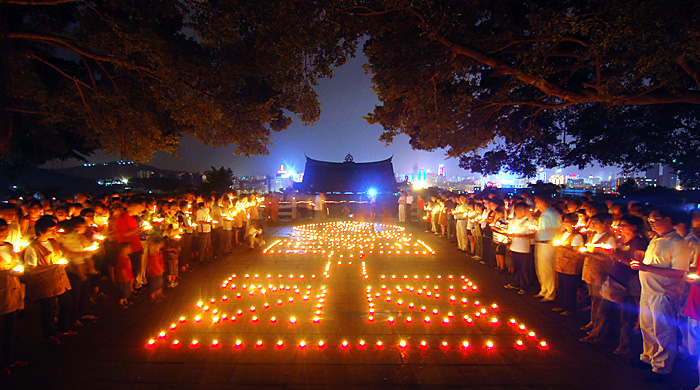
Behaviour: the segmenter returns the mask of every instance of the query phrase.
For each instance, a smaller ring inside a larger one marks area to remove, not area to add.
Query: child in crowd
[[[263,233],[262,228],[258,226],[254,223],[251,223],[248,228],[246,234],[249,244],[250,249],[255,249],[255,245],[256,239],[258,242],[258,246],[260,247],[266,244],[263,238]]]
[[[151,292],[150,297],[152,302],[159,303],[166,297],[163,293],[163,275],[165,266],[162,252],[165,242],[164,238],[159,236],[155,236],[149,245],[148,251],[147,274],[148,279],[151,286]]]
[[[131,252],[131,247],[128,242],[124,242],[117,245],[118,257],[115,270],[115,279],[117,283],[119,291],[119,302],[120,308],[125,309],[130,305],[129,299],[131,295],[132,289],[133,274],[129,255]]]
[[[583,270],[584,257],[580,250],[585,244],[585,240],[582,234],[577,230],[575,226],[578,222],[578,215],[574,213],[569,213],[562,216],[562,229],[555,237],[553,243],[556,250],[556,259],[555,268],[557,273],[558,289],[556,297],[556,306],[552,310],[564,316],[568,316],[576,313],[576,305],[578,286],[581,280],[582,268]]]
[[[181,249],[179,242],[180,238],[171,237],[166,239],[165,244],[163,251],[163,256],[167,262],[167,266],[168,274],[167,273],[168,287],[173,288],[178,285],[179,273],[178,265]]]

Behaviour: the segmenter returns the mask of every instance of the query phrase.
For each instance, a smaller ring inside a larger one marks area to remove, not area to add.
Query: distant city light
[[[412,182],[412,184],[413,188],[417,190],[422,189],[428,188],[429,186],[429,184],[424,180],[419,180]]]
[[[367,192],[369,196],[373,197],[377,195],[377,193],[376,189],[372,188],[369,188]]]

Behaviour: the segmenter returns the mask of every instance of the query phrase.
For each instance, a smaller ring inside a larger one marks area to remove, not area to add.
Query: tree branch
[[[13,39],[23,39],[44,42],[50,45],[68,50],[80,55],[90,58],[97,61],[102,61],[112,63],[136,70],[145,72],[154,79],[158,79],[152,70],[144,67],[133,64],[116,57],[104,55],[81,47],[75,42],[67,38],[63,37],[45,34],[39,34],[16,32],[9,32],[6,36]]]
[[[623,105],[643,105],[658,104],[681,103],[687,103],[700,105],[700,91],[691,91],[689,90],[676,93],[670,93],[666,91],[662,91],[644,92],[644,93],[629,97],[623,97],[617,100],[616,99],[616,104]]]
[[[23,5],[57,5],[74,2],[82,2],[82,0],[25,0],[7,0],[3,1],[4,4]]]
[[[613,103],[619,105],[642,105],[676,103],[687,103],[700,105],[700,91],[687,90],[673,93],[666,91],[661,91],[656,87],[642,93],[629,96],[623,96],[610,98],[588,89],[578,92],[567,89],[548,81],[541,76],[528,74],[490,55],[468,46],[456,42],[438,34],[434,34],[433,39],[455,53],[465,56],[490,67],[498,74],[511,76],[538,89],[547,95],[559,98],[568,101],[568,105],[580,103]],[[524,102],[519,102],[518,105],[530,105],[538,107],[538,103]],[[550,108],[555,108],[560,105],[555,105]]]
[[[373,16],[382,15],[399,11],[408,9],[404,8],[398,8],[379,11],[368,7],[364,6],[357,5],[357,6],[345,8],[336,8],[336,11],[352,14],[360,16]],[[353,11],[355,9],[365,10],[361,12]]]
[[[682,54],[677,61],[677,62],[683,69],[689,75],[693,78],[696,84],[696,85],[700,87],[700,75],[695,71],[691,68],[687,61],[687,58],[685,54]]]
[[[51,112],[41,111],[30,110],[17,108],[4,108],[5,111],[21,113],[36,115],[58,117],[71,120],[79,120],[89,118],[85,116],[68,116],[61,114]]]
[[[445,37],[435,34],[434,39],[445,46],[450,50],[473,59],[491,67],[500,74],[513,76],[518,79],[539,89],[549,95],[555,96],[565,100],[573,101],[579,103],[591,101],[591,96],[568,90],[548,81],[542,77],[531,75],[521,71],[490,55],[484,53],[476,49],[453,41]]]
[[[65,77],[69,79],[77,84],[78,83],[83,85],[87,88],[92,90],[93,88],[89,85],[66,73],[61,69],[47,61],[35,55],[31,54],[30,57],[52,68]]]

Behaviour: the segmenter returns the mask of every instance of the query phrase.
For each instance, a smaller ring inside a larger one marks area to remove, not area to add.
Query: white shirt
[[[405,201],[407,205],[412,205],[414,201],[414,197],[411,195],[407,195]]]
[[[485,208],[482,213],[480,222],[481,228],[481,229],[485,229],[488,223],[487,221],[490,210],[486,208]]]
[[[519,219],[517,218],[511,220],[508,224],[507,231],[511,233],[530,234],[534,232],[527,226],[534,224],[534,221],[526,217],[524,217]],[[512,237],[511,241],[510,250],[517,253],[530,253],[530,238],[518,237]]]
[[[22,240],[21,228],[18,221],[14,221],[8,225],[8,236],[6,241],[10,243],[15,247],[19,247]]]
[[[700,239],[690,232],[684,238],[689,245],[691,250],[691,255],[690,262],[689,266],[692,268],[697,267],[697,262],[700,255]]]
[[[561,218],[559,214],[552,208],[548,208],[543,211],[539,218],[538,226],[538,230],[535,237],[535,241],[549,241],[553,239],[557,232],[561,224]]]
[[[590,242],[592,243],[604,245],[608,245],[614,248],[616,245],[616,241],[614,237],[610,236],[606,242],[602,242],[600,241],[603,236],[604,236],[604,233],[596,233],[593,237]]]
[[[644,264],[662,268],[687,271],[690,263],[691,250],[687,242],[676,231],[672,231],[663,236],[652,239],[647,248],[643,262]],[[650,272],[640,271],[639,276],[642,290],[642,294],[658,296],[670,295],[673,296],[680,296],[683,292],[684,286],[684,282],[683,278],[671,278],[655,274]]]
[[[578,234],[572,238],[570,245],[573,247],[580,247],[584,246],[585,243],[584,243],[582,235]],[[560,241],[564,242],[568,239],[571,234],[572,233],[566,232],[564,232],[561,237]]]
[[[468,211],[468,206],[465,204],[460,204],[455,207],[455,213],[454,215],[455,219],[460,220],[466,220]]]
[[[38,263],[38,257],[36,252],[33,247],[29,246],[25,249],[24,256],[24,261],[25,265],[32,266],[36,267]],[[52,245],[48,240],[43,242],[39,241],[40,244],[46,248],[49,252],[53,253],[54,251]]]
[[[202,222],[211,222],[211,218],[208,209],[205,207],[198,209],[196,215],[196,220],[198,227],[198,231],[204,233],[211,233],[211,225],[207,223],[199,223]]]
[[[314,203],[314,210],[320,211],[324,210],[323,209],[324,198],[319,194],[315,196]]]
[[[14,256],[13,248],[11,244],[5,242],[0,244],[0,270],[6,270],[10,269]]]

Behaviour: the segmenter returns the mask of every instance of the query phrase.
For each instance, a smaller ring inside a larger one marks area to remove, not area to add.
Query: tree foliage
[[[367,119],[384,127],[382,139],[390,143],[397,134],[408,134],[412,147],[427,150],[446,148],[449,156],[461,158],[461,166],[481,173],[493,173],[503,169],[532,177],[538,167],[585,166],[597,161],[605,165],[620,165],[627,170],[639,170],[659,161],[680,170],[684,181],[695,181],[699,154],[697,146],[700,93],[700,3],[683,1],[625,0],[501,1],[475,0],[469,1],[449,0],[418,2],[386,0],[348,8],[354,15],[382,20],[365,47],[374,84],[381,102]]]
[[[189,132],[213,147],[234,143],[241,154],[266,154],[272,133],[287,128],[295,114],[306,124],[319,118],[320,110],[314,88],[319,78],[327,77],[354,52],[359,35],[355,28],[337,21],[316,2],[278,1],[110,0],[7,0],[0,3],[0,58],[2,109],[0,143],[5,160],[41,163],[49,158],[85,155],[96,148],[104,148],[108,153],[145,161],[157,150],[175,151],[182,136]],[[61,150],[54,150],[44,140],[60,136],[66,128],[72,134]],[[34,143],[34,149],[27,149],[23,143],[27,140]]]
[[[210,145],[236,144],[238,154],[265,154],[273,132],[287,128],[295,114],[307,125],[319,118],[320,110],[314,86],[354,53],[358,42],[363,38],[373,85],[381,102],[366,119],[385,128],[380,140],[391,142],[398,134],[407,134],[413,148],[424,150],[444,149],[464,167],[484,174],[506,170],[531,177],[539,167],[585,166],[594,162],[640,171],[657,162],[676,168],[686,183],[700,183],[700,107],[700,2],[680,0],[526,0],[307,0],[5,0],[0,5],[0,142],[7,160],[29,160],[36,163],[55,157],[81,156],[96,148],[137,160],[146,160],[157,150],[175,151],[183,134],[192,134]]]
[[[200,186],[201,191],[206,194],[213,192],[220,194],[230,191],[234,180],[234,176],[231,168],[225,168],[222,166],[218,169],[212,166],[210,170],[204,172],[205,179]]]

